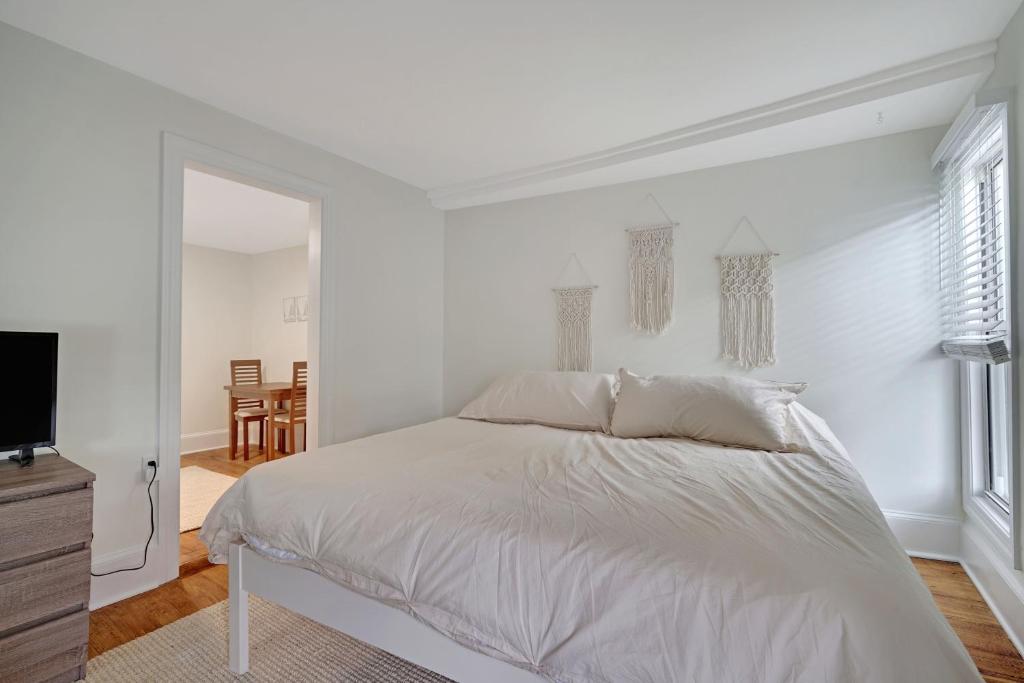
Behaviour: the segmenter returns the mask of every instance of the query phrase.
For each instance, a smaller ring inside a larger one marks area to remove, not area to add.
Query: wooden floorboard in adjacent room
[[[253,467],[265,462],[265,454],[252,444],[249,461],[244,461],[240,451],[235,459],[231,459],[227,447],[181,455],[180,464],[182,468],[189,466],[198,466],[222,474],[234,477],[240,477]]]

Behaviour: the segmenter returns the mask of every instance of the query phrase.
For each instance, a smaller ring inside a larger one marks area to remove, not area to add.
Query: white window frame
[[[1011,511],[1010,504],[1012,497],[1012,475],[1013,455],[1010,448],[1010,431],[1012,404],[1011,396],[1012,390],[1012,379],[1009,365],[986,365],[981,368],[986,415],[987,420],[985,425],[986,439],[982,471],[983,493],[1008,519]],[[1006,479],[1007,494],[1005,498],[993,489],[991,468],[992,452],[997,446],[992,442],[1000,437],[1006,452],[1001,455],[1006,458],[1007,466]],[[1002,385],[993,381],[992,375],[1002,375]],[[1002,420],[998,423],[994,424],[993,415],[1002,415]],[[994,435],[993,430],[1002,430],[1001,437]]]
[[[988,398],[985,383],[986,364],[960,360],[961,384],[961,426],[963,458],[964,498],[964,510],[969,516],[985,525],[999,540],[1009,559],[1014,549],[1012,529],[1013,507],[1020,497],[1015,493],[1013,483],[1016,478],[1017,463],[1011,446],[1008,467],[1010,499],[1006,508],[990,496],[987,475],[989,451]],[[1004,372],[1011,370],[1009,366],[992,366]],[[1003,409],[1009,411],[1010,406],[1004,404]]]
[[[1009,302],[1006,310],[1008,339],[1012,360],[1001,366],[992,366],[1000,372],[1007,372],[1007,393],[999,400],[1006,415],[1008,459],[1009,499],[1007,508],[994,499],[988,491],[989,408],[986,387],[986,364],[960,360],[961,448],[962,456],[963,506],[966,516],[986,529],[992,539],[996,540],[1007,564],[1018,570],[1024,568],[1022,561],[1022,518],[1020,444],[1021,405],[1019,399],[1020,360],[1017,353],[1021,330],[1021,297],[1017,296],[1018,264],[1021,260],[1016,237],[1017,218],[1015,197],[1016,161],[1011,151],[1015,149],[1014,110],[1016,95],[1012,88],[982,91],[972,97],[940,143],[933,156],[933,166],[937,166],[960,141],[980,110],[998,104],[1005,104],[1003,160],[1004,166],[1004,201],[1003,238]]]

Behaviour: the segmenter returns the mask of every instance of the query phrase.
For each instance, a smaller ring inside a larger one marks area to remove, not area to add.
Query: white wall
[[[339,440],[435,418],[441,409],[443,214],[430,206],[423,192],[371,170],[180,95],[19,30],[0,23],[0,329],[52,329],[61,332],[57,442],[66,456],[96,473],[93,555],[96,568],[136,563],[149,528],[141,462],[155,454],[157,434],[161,132],[169,131],[331,186],[336,202],[331,225],[336,284],[336,376],[323,379],[335,393],[333,423]],[[151,584],[157,575],[152,566],[143,572],[121,574],[93,582],[93,596],[129,593]]]
[[[594,370],[611,371],[622,365],[642,373],[737,373],[736,369],[718,360],[718,266],[714,257],[740,218],[746,214],[780,256],[777,262],[777,366],[752,373],[760,377],[810,382],[803,402],[827,419],[849,450],[883,509],[955,518],[960,512],[956,365],[938,354],[939,326],[936,273],[934,269],[937,190],[928,160],[943,131],[931,129],[775,158],[639,182],[454,211],[446,213],[445,282],[445,411],[453,414],[501,371],[553,368],[555,347],[554,302],[551,290],[570,252],[575,250],[597,285],[593,314]],[[654,339],[633,333],[627,323],[627,225],[659,220],[657,210],[643,198],[652,191],[682,228],[676,231],[675,261],[677,284],[674,327]]]
[[[230,381],[230,359],[253,357],[251,255],[185,244],[182,253],[181,431],[184,451],[192,450],[188,443],[198,435],[217,432],[217,443],[227,443],[227,413],[225,392],[222,387]]]
[[[309,273],[309,252],[306,246],[255,254],[251,258],[251,318],[252,344],[254,355],[262,360],[265,381],[292,381],[292,362],[307,360],[307,322],[284,323],[282,311],[282,298],[308,295]]]

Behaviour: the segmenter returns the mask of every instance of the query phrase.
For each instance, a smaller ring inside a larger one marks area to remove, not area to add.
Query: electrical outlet
[[[148,463],[153,462],[158,462],[156,455],[144,455],[141,462],[142,466],[141,475],[144,482],[148,483],[153,476],[153,467]],[[156,479],[160,479],[160,470],[158,466],[156,473]]]

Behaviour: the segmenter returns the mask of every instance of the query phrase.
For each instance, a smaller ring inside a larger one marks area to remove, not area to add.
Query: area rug
[[[184,532],[201,527],[211,508],[225,491],[235,482],[236,478],[215,472],[196,466],[190,466],[180,469],[180,516],[179,531]]]
[[[448,679],[259,598],[250,597],[250,672],[237,677],[228,670],[227,643],[228,638],[227,601],[218,603],[93,658],[87,664],[87,683],[173,681],[185,681],[197,683],[238,681],[299,681],[311,683],[447,683]]]

